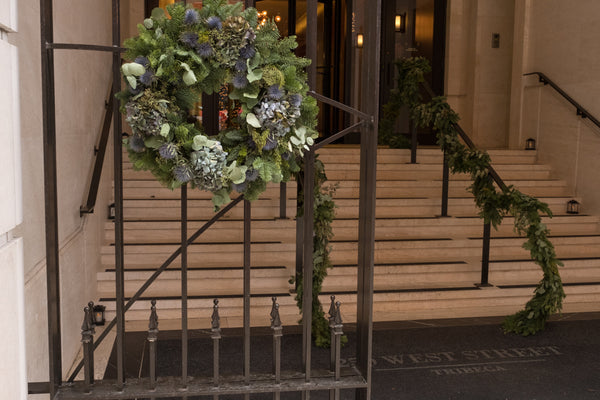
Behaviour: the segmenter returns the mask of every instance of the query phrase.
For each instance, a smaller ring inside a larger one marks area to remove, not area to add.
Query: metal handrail
[[[588,111],[570,96],[563,90],[554,82],[543,73],[539,72],[531,72],[523,75],[525,76],[538,75],[539,81],[545,85],[549,85],[564,98],[576,108],[577,115],[588,119],[598,127],[600,128],[600,121],[596,118]]]
[[[474,143],[463,129],[458,123],[452,123],[452,125],[458,134],[465,143],[471,150],[477,149]],[[495,170],[490,164],[489,169],[489,175],[495,182],[499,187],[503,191],[507,189],[507,186]],[[427,82],[426,81],[421,83],[424,88],[428,94],[432,99],[437,96],[435,94]]]
[[[89,191],[86,203],[80,207],[80,216],[87,214],[93,213],[95,207],[105,155],[110,131],[113,112],[114,95],[111,81],[110,85],[111,89],[107,100],[105,104],[106,111],[105,112],[102,129],[98,145],[95,149],[95,160],[94,167],[89,188]]]

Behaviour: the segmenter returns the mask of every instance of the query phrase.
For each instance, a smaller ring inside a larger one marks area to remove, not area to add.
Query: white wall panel
[[[3,80],[2,84],[3,88],[0,92],[0,186],[1,190],[0,195],[0,234],[10,231],[22,221],[21,172],[19,107],[18,85],[17,48],[4,41],[0,41],[0,76]]]
[[[22,238],[10,241],[0,248],[0,273],[2,277],[0,281],[0,321],[5,321],[2,325],[2,339],[0,343],[0,368],[0,399],[23,400],[27,398],[25,348],[24,309],[23,255]]]
[[[17,0],[0,0],[0,27],[6,30],[11,31],[17,31]]]

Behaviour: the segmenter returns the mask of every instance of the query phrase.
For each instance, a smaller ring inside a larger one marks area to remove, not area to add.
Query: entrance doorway
[[[424,57],[429,60],[433,71],[425,77],[436,95],[444,95],[444,78],[447,0],[383,0],[382,5],[381,66],[380,95],[380,106],[385,105],[389,100],[391,90],[395,88],[396,70],[394,60],[410,57]],[[423,129],[418,132],[418,142],[422,145],[428,145],[435,144],[435,137],[430,129]],[[403,114],[396,126],[396,134],[410,135],[408,116]]]

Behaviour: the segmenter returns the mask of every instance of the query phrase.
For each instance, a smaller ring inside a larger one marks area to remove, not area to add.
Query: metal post
[[[149,346],[149,367],[150,389],[155,391],[156,387],[156,383],[157,379],[156,374],[156,356],[157,350],[158,328],[158,318],[156,310],[156,301],[154,298],[151,302],[151,311],[149,321],[149,325],[148,334],[147,338]]]
[[[299,215],[299,205],[302,198],[303,176],[303,171],[300,171],[297,176],[297,194],[296,211],[297,215],[296,220],[296,259],[295,284],[294,291],[296,294],[298,290],[299,278],[301,276],[303,267],[303,225],[304,217]]]
[[[305,379],[308,383],[311,378],[311,345],[312,339],[311,335],[312,319],[312,291],[313,261],[314,199],[314,167],[315,155],[312,149],[305,154],[304,163],[304,182],[303,186],[304,196],[304,207],[303,216],[304,220],[303,233],[303,297],[302,301],[303,341],[303,365],[305,372]],[[308,400],[310,392],[304,392],[304,398]]]
[[[91,319],[91,310],[89,306],[84,307],[84,318],[81,329],[82,329],[82,337],[81,341],[83,345],[84,371],[84,389],[85,393],[90,393],[94,378],[93,346],[94,325],[90,323]]]
[[[372,116],[371,121],[364,125],[361,131],[361,155],[359,217],[357,309],[357,367],[366,381],[368,386],[356,390],[356,400],[371,400],[371,374],[373,309],[373,281],[374,261],[376,188],[378,112],[380,65],[381,0],[372,0],[365,9],[364,25],[366,29],[362,74],[362,111]]]
[[[340,360],[341,354],[341,337],[343,334],[343,326],[340,309],[341,304],[338,300],[336,303],[336,308],[334,324],[335,344],[335,361],[334,378],[336,382],[340,380],[341,376],[341,364]],[[340,400],[340,389],[334,389],[334,400]]]
[[[417,161],[417,147],[418,143],[417,136],[417,126],[416,122],[412,121],[410,122],[411,138],[411,163],[416,165]]]
[[[218,310],[218,299],[214,299],[213,313],[211,319],[211,337],[213,340],[213,383],[215,387],[219,387],[220,383],[220,354],[219,347],[221,336],[220,318]],[[213,400],[218,400],[219,396],[214,394]]]
[[[489,268],[490,247],[491,233],[491,224],[488,222],[484,224],[483,237],[482,254],[482,258],[481,281],[480,286],[490,286],[488,282]]]
[[[250,336],[251,332],[250,325],[250,311],[251,289],[250,281],[251,275],[251,204],[249,200],[244,199],[244,240],[243,253],[244,267],[243,282],[244,290],[243,314],[244,336],[244,381],[248,386],[250,383]],[[249,399],[249,395],[248,393],[244,395],[245,399]]]
[[[443,155],[443,172],[442,191],[441,217],[448,217],[448,210],[449,188],[449,168],[448,163],[447,154],[444,150]]]
[[[58,227],[56,137],[54,63],[54,54],[52,49],[46,45],[53,42],[53,0],[40,0],[40,15],[41,43],[43,130],[45,227],[47,300],[49,367],[50,397],[53,398],[62,382],[62,359],[61,336],[59,255]]]
[[[119,110],[119,102],[114,101],[113,106],[114,166],[114,187],[115,217],[114,221],[115,231],[115,272],[117,333],[116,337],[117,363],[117,389],[122,390],[125,382],[124,371],[124,334],[125,330],[124,319],[124,262],[123,239],[123,183],[122,160],[122,122]],[[120,0],[112,0],[112,41],[114,46],[120,46]],[[121,58],[119,53],[115,52],[113,56],[113,93],[119,93],[121,89],[121,78],[120,74]]]
[[[182,320],[181,333],[182,346],[181,350],[182,358],[181,385],[183,389],[187,388],[188,364],[188,293],[187,270],[188,265],[187,238],[187,184],[183,184],[181,188],[181,316]]]
[[[280,185],[280,219],[286,219],[287,217],[287,186],[286,182],[281,182]]]
[[[330,296],[331,301],[329,311],[328,310],[329,317],[330,339],[330,371],[335,373],[336,367],[336,348],[335,343],[336,341],[335,328],[336,312],[335,295]],[[329,392],[329,396],[330,400],[335,400],[336,395],[336,391],[332,388]]]
[[[92,334],[95,334],[95,324],[93,314],[94,304],[91,300],[88,304],[89,311],[87,315],[88,324],[91,328]],[[92,336],[91,345],[88,350],[89,352],[89,357],[91,364],[91,383],[94,383],[94,341]]]
[[[271,328],[273,331],[273,373],[275,377],[275,383],[280,385],[281,379],[281,348],[282,326],[279,311],[279,305],[276,297],[272,297],[272,309],[270,314],[271,320]],[[280,400],[280,391],[273,391],[273,400]]]

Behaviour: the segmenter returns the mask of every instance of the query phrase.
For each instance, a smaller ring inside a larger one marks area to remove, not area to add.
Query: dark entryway
[[[383,0],[382,5],[381,71],[380,92],[380,106],[384,105],[389,101],[390,92],[395,86],[396,71],[394,61],[398,59],[410,57],[426,57],[432,66],[432,73],[425,77],[436,94],[444,95],[444,78],[447,0]],[[424,129],[419,132],[418,142],[422,145],[435,144],[435,138],[429,129]],[[403,116],[396,126],[397,133],[409,135],[408,116]]]

